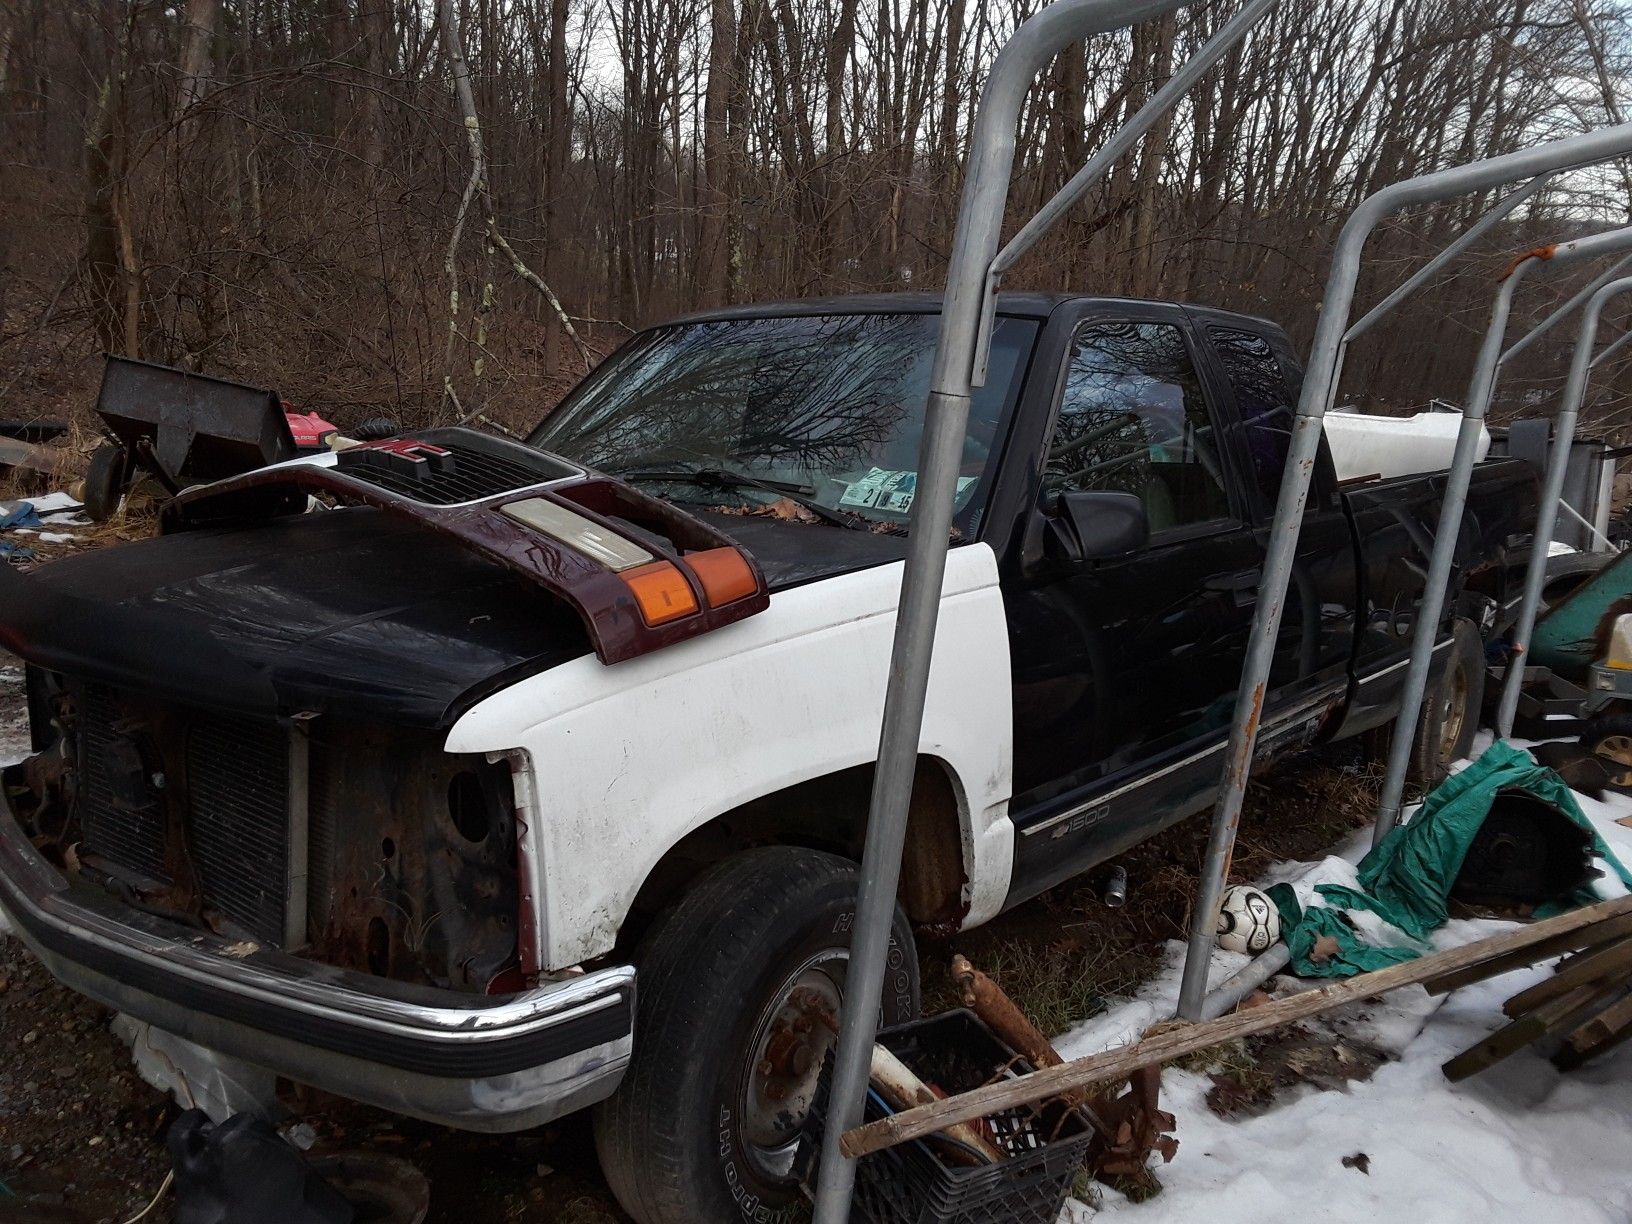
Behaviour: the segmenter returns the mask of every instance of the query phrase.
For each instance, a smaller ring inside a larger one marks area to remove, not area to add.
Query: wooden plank
[[[1528,967],[1551,957],[1584,949],[1595,949],[1615,939],[1632,935],[1632,914],[1617,913],[1597,927],[1584,930],[1573,929],[1542,941],[1531,948],[1522,948],[1487,957],[1480,961],[1428,980],[1423,983],[1430,994],[1440,994],[1521,968]]]
[[[1623,997],[1598,1013],[1573,1030],[1567,1039],[1570,1045],[1580,1052],[1601,1044],[1632,1024],[1632,997]]]
[[[1470,944],[1325,985],[1269,1004],[1207,1022],[1176,1025],[1138,1042],[951,1097],[846,1131],[840,1144],[846,1156],[853,1158],[936,1132],[953,1123],[970,1121],[999,1111],[1128,1076],[1133,1071],[1241,1037],[1256,1034],[1360,1000],[1372,998],[1398,988],[1448,976],[1464,968],[1540,945],[1632,912],[1631,895],[1547,919]]]
[[[1632,1037],[1632,998],[1623,998],[1587,1020],[1571,1034],[1568,1040],[1555,1054],[1552,1061],[1560,1070],[1569,1071],[1623,1043]]]
[[[1553,976],[1511,997],[1503,1006],[1504,1013],[1513,1017],[1523,1015],[1538,1006],[1582,986],[1613,974],[1623,976],[1632,973],[1632,936],[1598,948],[1588,955],[1571,959],[1569,964],[1561,966]]]
[[[1596,981],[1589,981],[1545,1002],[1499,1029],[1442,1065],[1442,1070],[1447,1079],[1458,1082],[1490,1067],[1546,1036],[1549,1032],[1571,1020],[1579,1011],[1589,1015],[1592,1007],[1612,996],[1618,996],[1625,991],[1617,982],[1608,986]]]

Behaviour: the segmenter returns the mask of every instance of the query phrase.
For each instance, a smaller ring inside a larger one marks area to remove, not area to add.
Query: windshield
[[[787,495],[827,520],[893,527],[905,524],[915,491],[917,461],[939,319],[935,314],[854,314],[732,320],[676,325],[640,334],[588,379],[528,439],[531,444],[636,483],[663,497],[709,506],[764,506]],[[972,536],[992,478],[1000,445],[1039,323],[1005,316],[995,323],[987,385],[974,393],[956,502],[959,528]]]

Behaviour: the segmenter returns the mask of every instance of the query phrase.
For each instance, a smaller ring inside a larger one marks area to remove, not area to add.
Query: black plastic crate
[[[1021,1106],[985,1119],[990,1137],[1010,1158],[1002,1163],[969,1168],[949,1160],[949,1143],[933,1135],[865,1156],[858,1161],[852,1218],[880,1224],[1054,1224],[1085,1158],[1092,1136],[1091,1125],[1079,1109],[1047,1122],[1030,1106]],[[877,1039],[921,1079],[951,1095],[1032,1071],[1034,1067],[1005,1044],[970,1010],[958,1010],[883,1031]],[[811,1185],[831,1087],[832,1056],[830,1051],[812,1106],[806,1134],[806,1153]],[[875,1092],[869,1092],[865,1120],[876,1121],[892,1112]]]

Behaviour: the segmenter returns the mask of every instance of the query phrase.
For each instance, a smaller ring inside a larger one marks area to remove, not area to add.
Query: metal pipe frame
[[[1632,329],[1624,334],[1601,351],[1592,359],[1592,369],[1608,360],[1623,349],[1632,339]]]
[[[990,272],[998,250],[1023,101],[1040,71],[1062,50],[1095,34],[1121,28],[1183,8],[1191,0],[1058,0],[1023,22],[993,60],[971,134],[966,176],[948,272],[919,459],[919,472],[888,679],[830,1099],[816,1193],[815,1224],[847,1224],[854,1189],[855,1163],[840,1150],[839,1137],[862,1121],[880,1004],[953,513],[954,496],[972,388],[985,380],[980,338],[996,283]],[[1231,21],[1195,58],[1215,62],[1247,29],[1276,0],[1248,0],[1253,19]],[[1178,98],[1178,90],[1164,87],[1162,112],[1147,104],[1112,140],[1128,148]],[[1087,166],[1051,204],[1051,225],[1103,172],[1103,163],[1089,175]]]
[[[1421,603],[1413,628],[1411,652],[1373,831],[1373,845],[1380,844],[1398,822],[1413,743],[1437,643],[1478,446],[1501,365],[1504,341],[1515,293],[1531,270],[1543,266],[1555,273],[1608,254],[1632,251],[1632,227],[1623,227],[1586,238],[1543,246],[1522,255],[1502,278],[1473,371],[1444,492]]]
[[[1584,401],[1592,366],[1593,352],[1604,306],[1610,299],[1632,291],[1632,276],[1608,282],[1596,290],[1583,308],[1579,331],[1548,454],[1548,459],[1519,616],[1513,632],[1513,651],[1508,664],[1496,722],[1499,736],[1510,738],[1522,686],[1523,660],[1536,620],[1545,579],[1546,563],[1580,408]]]
[[[1486,233],[1556,178],[1558,172],[1550,172],[1537,176],[1505,197],[1397,288],[1347,329],[1343,338],[1346,345],[1365,333],[1402,302],[1414,294],[1445,266],[1466,251]]]
[[[1602,161],[1632,151],[1632,124],[1622,124],[1403,181],[1377,191],[1355,207],[1338,237],[1300,398],[1285,471],[1275,513],[1197,902],[1183,975],[1178,1013],[1183,1019],[1197,1019],[1205,997],[1218,907],[1228,873],[1268,688],[1268,680],[1309,489],[1323,431],[1323,417],[1336,392],[1343,337],[1348,328],[1364,244],[1382,218],[1410,206],[1437,202],[1544,174]]]
[[[1572,314],[1606,284],[1613,280],[1632,263],[1632,255],[1627,255],[1613,264],[1584,286],[1502,353],[1498,365],[1503,366],[1539,339],[1565,318]]]

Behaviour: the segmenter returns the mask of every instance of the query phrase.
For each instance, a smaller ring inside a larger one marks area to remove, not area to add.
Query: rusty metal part
[[[1559,243],[1548,243],[1520,253],[1513,257],[1496,279],[1498,283],[1505,281],[1512,276],[1519,266],[1532,259],[1551,260],[1557,252]]]
[[[972,1010],[1003,1040],[1039,1068],[1060,1065],[1064,1061],[1048,1040],[997,984],[962,955],[955,955],[952,960],[952,978],[963,1003]]]
[[[1160,1068],[1150,1066],[1131,1075],[1128,1090],[1118,1096],[1114,1086],[1098,1094],[1085,1090],[1063,1093],[1040,1107],[1057,1117],[1064,1109],[1078,1108],[1090,1118],[1096,1133],[1088,1155],[1088,1165],[1097,1177],[1131,1178],[1142,1181],[1151,1179],[1147,1162],[1154,1151],[1170,1162],[1177,1149],[1177,1141],[1168,1133],[1176,1126],[1173,1116],[1158,1109]],[[1065,1061],[1046,1038],[999,986],[960,954],[952,960],[952,978],[963,1002],[1004,1040],[1039,1068],[1058,1066]]]
[[[480,991],[517,961],[519,901],[514,802],[507,765],[490,765],[481,757],[443,753],[434,734],[316,720],[311,725],[310,861],[308,883],[309,955],[326,963],[403,981]]]
[[[1149,1166],[1149,1157],[1156,1152],[1165,1164],[1173,1159],[1179,1144],[1171,1133],[1176,1124],[1174,1116],[1159,1109],[1160,1065],[1139,1068],[1130,1075],[1129,1088],[1108,1107],[1106,1121],[1111,1128],[1109,1140],[1097,1135],[1089,1150],[1088,1164],[1096,1177],[1128,1179],[1147,1184],[1155,1181]]]
[[[869,1080],[894,1110],[903,1110],[942,1099],[883,1046],[874,1043]],[[1001,1162],[1007,1157],[971,1124],[960,1123],[947,1127],[942,1133],[974,1150],[970,1153],[952,1147],[945,1154],[957,1164],[975,1165],[983,1162],[973,1154],[978,1153],[985,1163]],[[839,1030],[838,1015],[818,998],[802,1000],[802,1012],[827,1031],[830,1037],[836,1040]]]
[[[1003,1040],[1039,1069],[1060,1065],[1065,1061],[1046,1037],[994,981],[961,955],[955,955],[952,961],[952,978],[962,1001]],[[1062,1094],[1054,1100],[1059,1109],[1081,1108],[1091,1121],[1101,1139],[1109,1139],[1113,1132],[1104,1112],[1111,1103],[1110,1094],[1079,1091]]]

